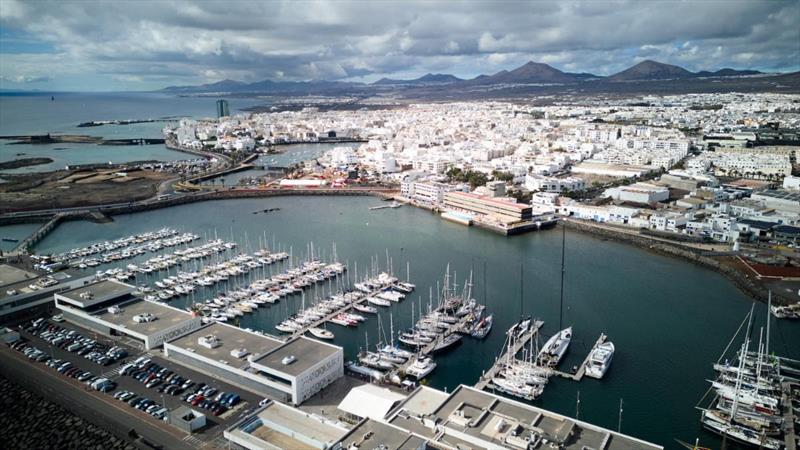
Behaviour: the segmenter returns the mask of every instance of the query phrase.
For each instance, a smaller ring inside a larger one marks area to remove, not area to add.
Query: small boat
[[[353,307],[356,310],[360,312],[365,313],[377,314],[378,310],[375,307],[367,305],[358,304],[354,304]]]
[[[330,340],[334,339],[334,334],[331,332],[325,329],[317,327],[313,327],[308,329],[309,333],[316,337],[320,339]]]
[[[390,301],[379,298],[373,297],[369,297],[367,300],[368,303],[373,304],[377,306],[389,307],[392,303]]]
[[[611,342],[606,342],[596,347],[591,353],[589,357],[589,361],[585,371],[585,375],[593,378],[602,379],[611,363],[615,350],[615,345]]]
[[[414,361],[406,370],[406,374],[413,377],[418,380],[420,380],[424,378],[428,375],[437,367],[437,363],[431,358],[423,356],[418,356]]]
[[[479,322],[478,322],[470,333],[471,337],[479,339],[484,339],[488,334],[491,330],[493,323],[493,313],[481,319]]]

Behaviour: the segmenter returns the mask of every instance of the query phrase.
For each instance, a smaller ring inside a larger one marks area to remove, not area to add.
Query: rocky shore
[[[30,166],[52,163],[53,159],[45,157],[41,158],[24,158],[13,160],[0,162],[0,170],[4,170],[13,169]]]
[[[56,404],[26,390],[0,375],[0,424],[2,422],[3,448],[11,450],[21,449],[51,449],[110,450],[114,449],[135,450],[134,446],[117,438],[103,429],[82,419]]]
[[[768,289],[761,284],[756,278],[740,271],[730,265],[726,265],[718,258],[704,255],[702,251],[676,243],[669,243],[627,233],[620,232],[583,223],[572,220],[562,220],[561,222],[569,229],[592,234],[605,238],[633,245],[663,255],[681,258],[717,272],[729,279],[739,289],[750,297],[758,301],[767,302],[768,296]],[[780,303],[781,297],[773,296],[773,302]]]

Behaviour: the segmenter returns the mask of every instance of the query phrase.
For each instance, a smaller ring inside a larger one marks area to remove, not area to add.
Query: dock
[[[583,378],[592,353],[598,346],[602,344],[607,340],[607,336],[602,333],[601,334],[588,354],[578,369],[574,374],[556,370],[554,369],[552,373],[559,376],[563,378],[570,379],[574,381],[579,381]]]
[[[476,390],[477,389],[483,390],[490,384],[492,379],[498,374],[503,367],[505,362],[508,358],[508,348],[495,361],[493,365],[488,371],[484,373],[475,385]],[[513,356],[520,352],[538,332],[544,322],[540,320],[535,320],[528,331],[518,338],[510,351],[512,356]]]
[[[378,210],[390,208],[395,209],[393,208],[398,208],[402,206],[402,204],[396,203],[391,203],[393,204],[374,206],[375,207],[370,207],[369,210]]]
[[[348,312],[357,304],[362,304],[366,303],[368,298],[376,295],[386,288],[395,288],[397,283],[377,289],[365,295],[361,299],[352,302],[344,306],[317,320],[287,336],[291,338],[295,338],[305,334],[311,328],[319,327],[328,322],[335,317],[340,314]]]

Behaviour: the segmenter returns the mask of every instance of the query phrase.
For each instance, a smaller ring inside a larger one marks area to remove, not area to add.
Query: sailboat
[[[558,365],[568,349],[571,342],[572,334],[572,327],[568,327],[548,339],[542,347],[538,356],[539,364],[544,366],[555,367]]]

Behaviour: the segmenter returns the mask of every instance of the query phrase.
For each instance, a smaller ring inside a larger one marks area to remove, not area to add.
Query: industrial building
[[[256,394],[278,398],[298,405],[343,375],[343,351],[340,347],[303,337],[296,338],[287,342],[220,323],[214,323],[164,344],[165,355],[173,361],[212,375]]]
[[[78,288],[54,294],[56,307],[61,311],[65,319],[78,325],[108,336],[127,336],[143,348],[149,350],[157,347],[169,340],[202,327],[201,319],[179,309],[162,304],[142,300],[132,295],[135,287],[113,280],[102,280]]]

